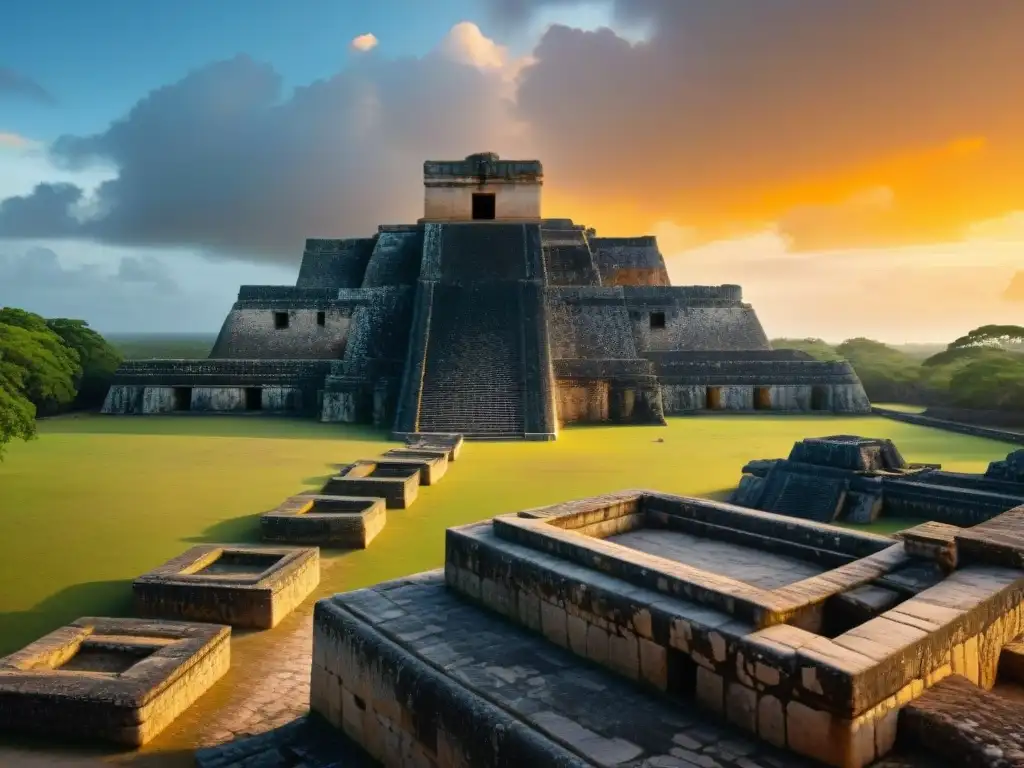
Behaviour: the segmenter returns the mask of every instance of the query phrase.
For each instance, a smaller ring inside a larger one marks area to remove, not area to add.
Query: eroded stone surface
[[[1021,768],[1024,764],[1024,705],[982,690],[963,677],[954,675],[933,686],[904,709],[901,718],[901,738],[922,750],[944,758],[957,765],[991,768]]]
[[[230,664],[230,627],[210,624],[91,617],[79,619],[0,660],[0,727],[10,732],[110,741],[138,747],[153,738],[226,673]]]
[[[261,536],[264,541],[281,543],[312,544],[325,547],[366,548],[386,525],[386,501],[382,498],[348,497],[320,494],[301,494],[289,498],[276,508],[260,516]]]
[[[136,612],[144,616],[225,623],[236,627],[271,628],[305,599],[319,583],[319,550],[315,547],[279,547],[236,545],[199,545],[135,580],[133,586]]]
[[[341,595],[317,604],[317,618],[313,708],[343,728],[344,699],[337,710],[330,702],[334,685],[361,698],[363,734],[371,712],[402,732],[407,710],[414,722],[430,713],[429,725],[410,734],[426,753],[444,737],[456,755],[487,754],[498,760],[487,745],[491,731],[478,732],[470,712],[484,705],[494,707],[510,728],[516,721],[528,724],[552,761],[564,749],[588,764],[642,766],[696,765],[747,768],[756,765],[794,768],[814,765],[799,757],[755,742],[736,728],[715,720],[692,703],[661,700],[596,667],[581,665],[568,653],[459,599],[444,587],[441,574],[436,572]],[[393,691],[385,681],[395,681],[399,670],[388,659],[401,659],[402,682]],[[452,765],[491,765],[481,759]],[[402,652],[386,651],[394,643]],[[378,684],[374,675],[384,675]]]

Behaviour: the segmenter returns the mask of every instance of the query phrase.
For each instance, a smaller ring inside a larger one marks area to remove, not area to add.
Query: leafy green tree
[[[781,338],[771,340],[772,349],[792,349],[802,351],[811,355],[814,359],[824,361],[833,361],[840,358],[834,347],[821,339],[813,338],[796,339],[792,338]]]
[[[2,459],[5,445],[15,438],[30,440],[35,434],[35,407],[23,393],[25,370],[7,359],[2,338],[2,327],[0,327],[0,459]]]
[[[110,344],[98,333],[89,327],[86,321],[64,318],[46,320],[46,325],[62,339],[64,343],[78,354],[82,371],[80,380],[76,383],[78,392],[75,404],[81,407],[88,407],[102,404],[114,373],[123,360],[121,353]]]
[[[969,363],[951,377],[949,387],[950,394],[953,402],[967,408],[1024,411],[1024,356],[1014,355],[977,360]]]
[[[929,394],[920,377],[920,363],[910,355],[880,342],[864,338],[854,338],[843,342],[835,348],[839,356],[849,361],[859,376],[869,398],[876,402],[898,402],[919,403],[927,400]]]
[[[2,308],[0,312],[0,358],[3,362],[20,370],[21,374],[11,377],[11,381],[17,381],[20,392],[35,406],[37,414],[47,415],[58,412],[74,401],[77,393],[76,386],[81,370],[78,353],[66,345],[60,337],[47,326],[44,319],[35,314],[12,308]]]

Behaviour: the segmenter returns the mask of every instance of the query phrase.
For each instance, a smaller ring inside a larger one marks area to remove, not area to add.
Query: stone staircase
[[[461,287],[440,285],[435,290],[430,320],[429,338],[418,409],[417,430],[424,432],[459,432],[471,439],[523,439],[525,429],[523,365],[518,285],[513,283]]]

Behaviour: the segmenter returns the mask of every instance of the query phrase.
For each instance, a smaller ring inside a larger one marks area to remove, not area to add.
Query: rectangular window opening
[[[274,327],[278,330],[287,329],[289,326],[289,316],[287,312],[274,312]]]
[[[326,323],[326,311],[318,311],[316,315],[316,319],[317,325],[323,327]]]
[[[650,312],[650,329],[664,329],[666,326],[666,317],[665,312],[661,311]]]
[[[816,411],[827,410],[827,388],[820,385],[816,385],[812,387],[811,400],[811,409]]]
[[[755,410],[771,410],[772,406],[771,395],[771,391],[769,387],[754,387],[753,396]]]
[[[706,401],[705,406],[707,410],[721,410],[722,404],[721,387],[707,387],[706,392]]]
[[[187,411],[191,409],[192,391],[192,387],[174,387],[174,411]]]
[[[262,389],[258,387],[251,387],[245,389],[245,405],[247,411],[255,411],[262,410]]]
[[[474,193],[472,196],[472,220],[494,220],[496,217],[496,198],[494,193]]]

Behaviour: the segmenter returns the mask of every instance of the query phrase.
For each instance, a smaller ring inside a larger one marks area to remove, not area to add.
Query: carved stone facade
[[[107,413],[136,413],[266,411],[316,415],[325,421],[372,423],[398,433],[459,432],[471,436],[553,440],[562,424],[581,422],[662,423],[665,415],[722,411],[867,413],[870,407],[861,384],[847,362],[819,362],[802,353],[772,350],[759,320],[737,285],[672,287],[655,237],[605,238],[567,219],[540,218],[541,163],[534,161],[503,161],[489,153],[424,165],[425,215],[416,225],[381,226],[373,238],[307,241],[296,286],[243,286],[207,361],[132,361],[120,369],[103,409]]]

